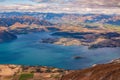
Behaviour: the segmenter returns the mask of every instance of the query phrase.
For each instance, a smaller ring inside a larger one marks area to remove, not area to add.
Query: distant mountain
[[[11,26],[17,22],[21,23],[22,24],[26,24],[30,25],[33,24],[42,25],[46,26],[51,25],[53,24],[45,20],[41,20],[37,18],[35,18],[31,16],[12,16],[10,17],[6,17],[0,18],[0,26],[4,26],[7,27]]]
[[[120,25],[120,15],[113,15],[97,14],[74,14],[58,13],[60,14],[54,13],[46,13],[32,12],[28,13],[30,12],[7,12],[3,13],[0,13],[0,25],[10,26],[16,22],[25,23],[31,24],[34,23],[40,25],[51,25],[51,23],[56,24],[54,23],[61,24],[65,24],[63,23],[67,24],[65,23],[70,24],[77,24],[77,25],[81,23],[103,23],[116,25]]]

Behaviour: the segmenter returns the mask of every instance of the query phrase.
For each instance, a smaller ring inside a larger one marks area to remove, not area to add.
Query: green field
[[[31,74],[21,74],[21,75],[19,79],[20,80],[26,80],[32,78],[33,78],[33,73],[29,73]]]

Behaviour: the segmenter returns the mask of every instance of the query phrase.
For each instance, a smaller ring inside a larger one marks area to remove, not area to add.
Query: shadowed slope
[[[107,64],[103,64],[99,65],[86,69],[82,70],[78,70],[66,75],[61,78],[61,80],[120,80],[120,64],[118,63],[112,64],[114,63],[111,63]]]

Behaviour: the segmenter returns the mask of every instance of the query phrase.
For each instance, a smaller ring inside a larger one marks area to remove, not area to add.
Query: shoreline
[[[83,69],[73,70],[67,70],[53,67],[43,66],[37,66],[39,65],[35,66],[36,65],[32,66],[22,65],[6,64],[0,64],[0,79],[5,80],[3,79],[8,80],[23,80],[19,78],[21,78],[21,76],[26,75],[31,75],[32,78],[35,78],[30,80],[39,79],[42,77],[43,80],[58,80],[63,76],[79,70],[83,70],[87,69],[87,68]],[[120,58],[116,58],[118,59],[111,60],[110,62],[102,64],[94,64],[90,67],[87,67],[89,68],[93,67],[92,68],[100,65],[115,64],[120,64]]]

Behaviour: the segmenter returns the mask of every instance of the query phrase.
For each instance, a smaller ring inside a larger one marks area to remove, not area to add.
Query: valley
[[[0,24],[1,28],[5,28],[6,30],[7,31],[14,34],[26,34],[32,32],[38,32],[42,31],[49,32],[56,32],[50,35],[54,36],[58,36],[60,38],[55,39],[51,39],[53,44],[66,45],[70,46],[71,45],[82,45],[89,46],[89,48],[93,48],[112,47],[120,47],[120,41],[119,43],[120,35],[120,29],[119,25],[120,17],[119,15],[112,15],[94,14],[88,14],[84,15],[74,14],[63,14],[43,13],[39,13],[36,15],[40,17],[36,17],[35,14],[37,13],[15,13],[14,15],[9,13],[4,13],[4,16],[1,12],[0,17]],[[50,41],[47,42],[47,39],[42,39],[46,41],[40,41],[46,43],[52,42]],[[20,14],[19,15],[19,16],[16,15]],[[7,19],[6,17],[7,15]],[[8,15],[9,14],[11,15]],[[75,43],[77,44],[74,44]],[[112,44],[109,44],[110,43]]]
[[[119,53],[120,47],[120,15],[116,15],[94,14],[70,14],[58,13],[60,14],[52,13],[41,13],[33,12],[35,13],[21,12],[9,12],[7,13],[0,13],[0,69],[0,80],[56,80],[68,80],[72,78],[74,80],[93,80],[97,78],[98,80],[103,79],[109,80],[112,77],[113,80],[119,80],[119,71],[120,65],[119,66],[120,51]],[[107,71],[104,75],[102,71]],[[95,71],[100,70],[99,73]],[[109,66],[109,69],[105,69],[103,68],[108,68]],[[108,62],[112,60],[114,61],[110,62]],[[109,75],[109,74],[113,74],[114,75]],[[108,76],[107,78],[105,77]]]

